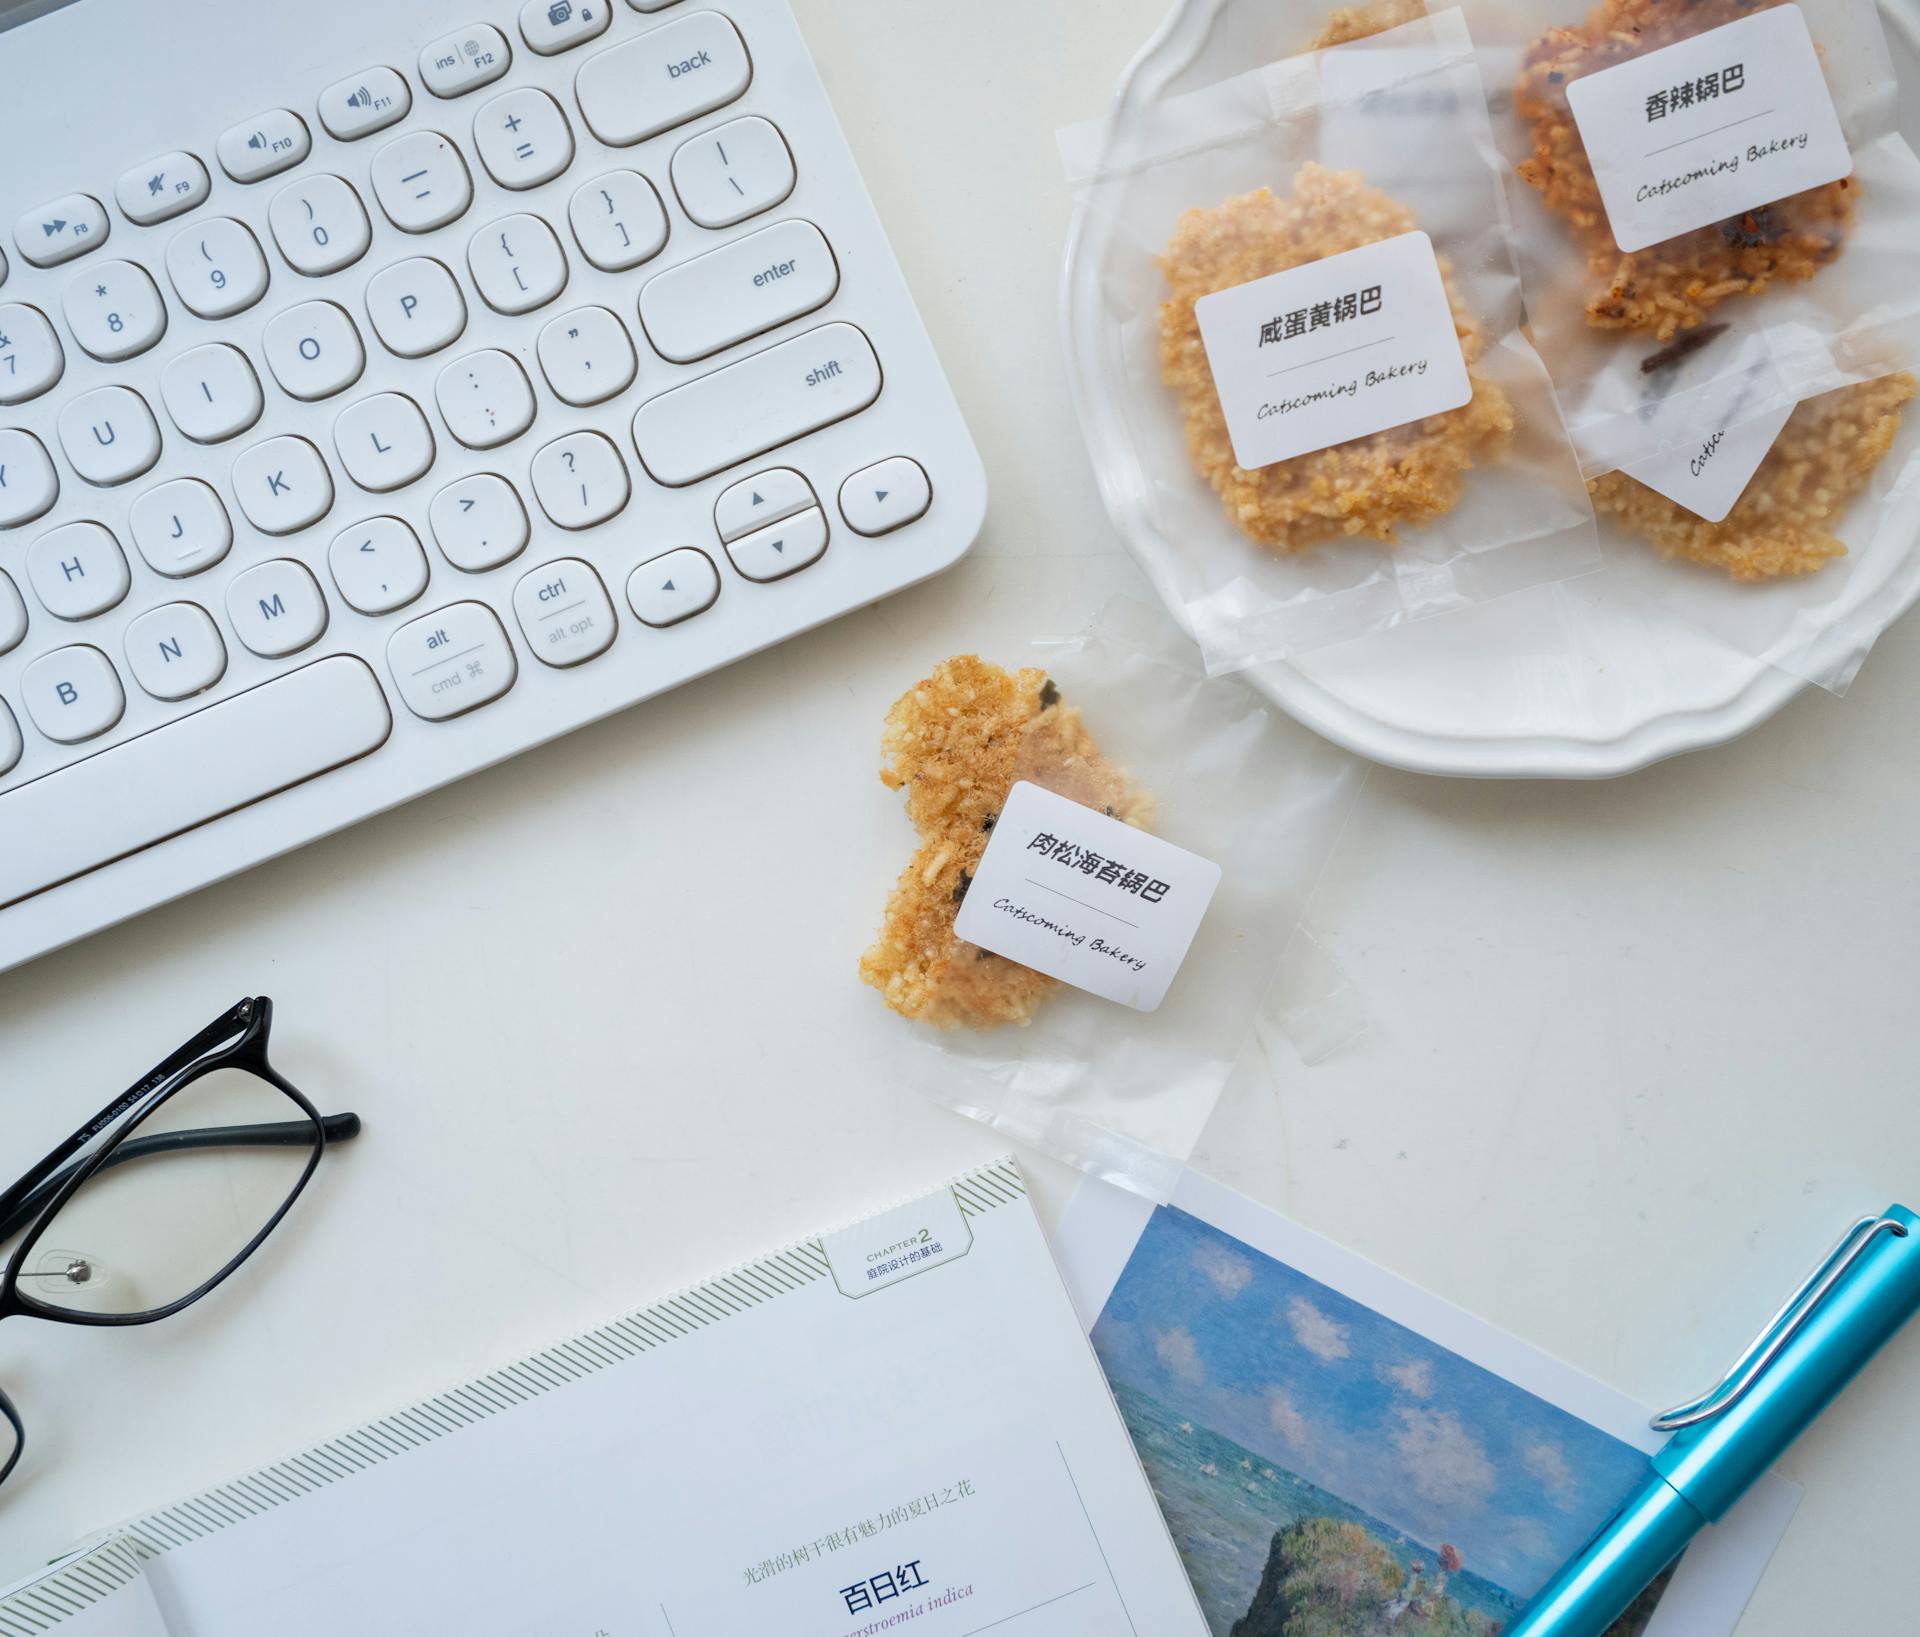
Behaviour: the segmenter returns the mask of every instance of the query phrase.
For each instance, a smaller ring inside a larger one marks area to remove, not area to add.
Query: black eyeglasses
[[[357,1136],[361,1120],[350,1113],[325,1117],[267,1062],[273,1003],[253,996],[207,1026],[114,1100],[0,1196],[0,1246],[23,1234],[0,1279],[0,1319],[21,1314],[72,1324],[114,1327],[150,1323],[177,1313],[219,1285],[266,1240],[309,1181],[328,1143]],[[0,1390],[0,1483],[13,1472],[24,1446],[22,1422],[11,1400]]]

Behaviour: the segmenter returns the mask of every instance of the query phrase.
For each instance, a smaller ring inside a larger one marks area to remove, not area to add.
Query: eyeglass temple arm
[[[312,1143],[312,1123],[304,1120],[176,1130],[128,1139],[105,1156],[96,1175],[128,1162],[154,1155],[198,1149],[241,1147],[304,1146]],[[39,1183],[0,1221],[0,1243],[26,1228],[48,1199],[57,1192],[78,1162],[74,1161]],[[321,1128],[327,1143],[349,1140],[360,1133],[361,1119],[355,1112],[321,1117]]]
[[[179,1072],[204,1057],[216,1047],[256,1029],[262,1030],[271,1013],[270,1002],[247,997],[193,1036],[115,1099],[23,1176],[0,1197],[0,1220],[12,1221],[25,1198],[38,1193],[43,1182],[104,1129]]]

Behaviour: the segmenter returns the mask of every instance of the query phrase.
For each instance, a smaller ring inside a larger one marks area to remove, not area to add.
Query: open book
[[[460,1631],[463,1637],[860,1637],[899,1630],[917,1637],[963,1637],[992,1628],[1025,1637],[1204,1637],[1206,1627],[1105,1382],[1075,1316],[1011,1159],[841,1231],[806,1241],[289,1458],[138,1520],[0,1597],[0,1635],[58,1630],[65,1637],[377,1637]]]

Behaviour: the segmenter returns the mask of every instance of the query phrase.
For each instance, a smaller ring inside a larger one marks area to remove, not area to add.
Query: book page
[[[456,1630],[464,1637],[874,1637],[964,1637],[989,1628],[1017,1637],[1203,1637],[1205,1625],[1132,1448],[1010,1160],[841,1232],[805,1243],[130,1526],[152,1555],[146,1570],[177,1637],[368,1637]]]
[[[172,1637],[144,1571],[141,1549],[123,1537],[114,1536],[69,1554],[44,1569],[0,1591],[0,1633],[8,1637],[59,1627],[63,1637]]]

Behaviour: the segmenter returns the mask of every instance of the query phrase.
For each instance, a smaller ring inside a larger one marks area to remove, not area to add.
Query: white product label
[[[1473,395],[1432,244],[1423,232],[1412,231],[1205,296],[1196,303],[1196,315],[1238,465],[1252,470],[1460,407]]]
[[[1632,252],[1850,175],[1853,162],[1800,7],[1788,4],[1770,8],[1568,84],[1567,95],[1619,249]]]
[[[1692,445],[1668,451],[1627,468],[1627,474],[1709,522],[1722,522],[1741,496],[1794,410],[1792,403],[1749,420],[1722,427]]]
[[[1089,992],[1146,1013],[1160,1006],[1222,877],[1218,866],[1167,841],[1027,782],[1013,785],[955,923],[959,938]]]

